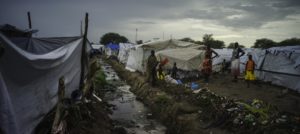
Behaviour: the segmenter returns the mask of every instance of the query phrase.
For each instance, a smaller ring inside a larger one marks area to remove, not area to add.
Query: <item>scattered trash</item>
[[[199,84],[197,84],[193,82],[191,84],[191,89],[194,90],[195,90],[199,88]]]
[[[98,97],[98,96],[93,93],[93,97],[94,97],[100,102],[102,102],[102,99]]]
[[[265,129],[268,128],[268,132],[272,132],[276,129],[280,130],[287,130],[292,131],[294,127],[296,132],[300,132],[300,128],[295,126],[299,126],[300,122],[300,117],[292,118],[288,115],[284,114],[280,114],[278,110],[269,104],[264,103],[262,100],[255,99],[250,101],[244,102],[239,101],[230,99],[225,96],[221,97],[212,92],[208,89],[198,89],[193,91],[193,98],[191,98],[192,102],[196,105],[203,108],[198,116],[200,116],[199,120],[206,121],[216,121],[211,124],[217,124],[226,126],[228,128],[232,127],[232,129],[237,128],[242,128],[246,130],[237,130],[240,131],[244,131],[247,133],[252,130],[260,129],[263,132],[265,132]],[[275,126],[279,125],[280,127],[274,129],[274,123],[276,123]]]
[[[147,119],[153,119],[154,118],[152,114],[150,113],[147,114]]]
[[[226,110],[229,112],[231,112],[239,109],[235,107],[234,108],[230,108]]]

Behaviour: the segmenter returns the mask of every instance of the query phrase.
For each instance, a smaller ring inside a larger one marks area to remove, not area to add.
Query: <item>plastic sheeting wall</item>
[[[127,63],[128,58],[130,50],[130,49],[134,47],[134,45],[129,43],[120,43],[119,46],[119,51],[118,58],[120,62],[124,64]]]
[[[187,42],[175,40],[166,40],[162,41],[156,41],[147,43],[137,46],[133,49],[130,50],[128,60],[126,64],[126,69],[130,70],[131,71],[136,71],[145,72],[146,70],[146,66],[147,58],[150,56],[151,50],[154,50],[156,53],[163,50],[179,48],[185,48],[200,47],[200,45],[195,44]]]
[[[130,70],[131,71],[135,71],[137,70],[141,72],[144,72],[146,68],[145,67],[144,63],[146,59],[144,57],[146,52],[144,52],[144,50],[140,47],[137,47],[130,49],[129,55],[126,65],[126,69]],[[149,53],[148,56],[150,55],[150,52],[147,53]]]
[[[181,48],[177,49],[174,49],[164,50],[157,53],[158,60],[163,60],[166,58],[167,58],[169,62],[164,66],[166,69],[170,69],[172,68],[174,63],[176,62],[178,70],[179,69],[187,71],[198,70],[199,70],[199,68],[204,59],[204,51],[202,50],[198,50],[190,48]]]
[[[62,45],[58,48],[53,49],[49,49],[49,52],[43,50],[43,53],[33,54],[37,52],[30,52],[23,50],[0,33],[0,39],[5,48],[5,53],[0,59],[0,70],[2,75],[0,89],[1,96],[0,103],[0,123],[1,127],[6,133],[13,134],[28,134],[32,133],[37,125],[48,112],[54,107],[57,102],[58,80],[61,76],[65,77],[66,96],[70,96],[72,91],[79,88],[80,75],[81,69],[80,70],[81,58],[82,38],[74,37],[74,41],[69,42],[66,44]],[[33,50],[38,52],[40,47],[44,45],[42,40],[38,44],[32,44]],[[58,40],[65,41],[63,37]]]
[[[296,47],[275,48],[272,48],[267,50],[268,52],[264,51],[262,58],[259,59],[258,64],[258,70],[256,70],[256,74],[258,79],[265,81],[270,82],[273,84],[282,86],[298,91],[296,92],[300,92],[300,65],[299,67],[300,59],[300,46],[297,46],[295,51],[292,49]]]

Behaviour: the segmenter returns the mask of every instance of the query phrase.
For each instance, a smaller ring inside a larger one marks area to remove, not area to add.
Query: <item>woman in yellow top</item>
[[[249,87],[249,83],[250,81],[254,81],[255,79],[254,71],[255,67],[255,63],[252,59],[252,55],[249,55],[248,58],[248,60],[245,67],[246,75],[245,74],[245,79],[247,82],[247,87]]]

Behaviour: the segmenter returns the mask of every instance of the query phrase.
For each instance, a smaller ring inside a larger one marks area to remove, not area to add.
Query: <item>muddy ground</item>
[[[107,103],[103,102],[98,102],[97,100],[93,99],[91,103],[82,104],[84,103],[74,105],[71,107],[67,109],[67,113],[65,117],[63,119],[65,124],[63,128],[63,132],[61,133],[76,134],[114,134],[115,129],[113,126],[113,121],[107,116],[111,113],[109,109],[109,105]],[[48,115],[44,117],[44,118],[41,122],[37,127],[35,131],[36,134],[50,134],[51,132],[51,128],[53,123],[55,112],[52,110]]]
[[[166,134],[224,134],[235,133],[242,134],[247,133],[268,134],[279,133],[277,134],[300,133],[300,129],[299,106],[300,98],[299,94],[285,88],[268,84],[262,82],[251,85],[248,89],[244,80],[240,80],[236,83],[232,82],[230,75],[223,75],[217,74],[213,75],[208,86],[207,90],[202,90],[196,95],[191,89],[184,86],[169,84],[161,81],[154,87],[145,82],[145,77],[137,72],[132,73],[124,69],[124,66],[113,60],[105,59],[125,82],[131,86],[130,90],[136,95],[136,99],[144,103],[149,109],[151,114],[153,114],[153,118],[158,120],[167,127]],[[109,134],[126,134],[126,127],[121,127],[125,124],[117,124],[109,116],[113,111],[114,106],[104,101],[100,102],[93,98],[90,103],[84,104],[77,104],[70,108],[65,119],[68,124],[66,128],[68,133]],[[258,99],[268,104],[268,111],[250,111],[238,105],[234,102],[249,102],[254,99]],[[35,133],[49,133],[51,129],[51,125],[54,117],[54,113],[52,110],[45,118],[37,128]],[[201,79],[194,81],[202,87],[206,86]],[[97,94],[100,98],[104,98],[106,92],[98,91]],[[266,124],[262,125],[265,119],[261,115],[267,114],[267,120]],[[109,87],[101,87],[101,89],[109,89]]]
[[[247,88],[244,82],[232,83],[230,77],[214,75],[211,82],[208,86],[208,90],[202,90],[195,95],[192,90],[183,86],[176,85],[163,82],[154,87],[150,86],[145,80],[144,76],[136,72],[132,73],[124,69],[124,66],[113,60],[107,60],[107,62],[111,64],[118,74],[132,86],[131,91],[135,93],[139,99],[151,109],[156,118],[160,120],[163,124],[167,126],[167,134],[188,134],[211,133],[217,134],[220,133],[267,133],[300,133],[300,124],[298,115],[294,115],[299,107],[294,105],[298,104],[299,96],[285,90],[281,90],[275,91],[281,87],[274,86],[263,83]],[[255,98],[256,99],[260,99],[267,102],[260,102],[260,108],[256,109],[251,106],[252,104],[248,102]],[[204,85],[201,80],[196,80],[200,85]],[[288,111],[286,115],[280,111]],[[266,104],[264,103],[269,103],[272,105]]]
[[[229,74],[216,74],[214,75],[213,75],[208,86],[210,90],[220,95],[235,99],[241,99],[246,101],[249,100],[258,99],[271,104],[277,106],[279,111],[286,112],[290,112],[295,114],[300,115],[300,94],[292,90],[290,90],[284,87],[282,87],[259,81],[255,83],[250,84],[250,87],[248,88],[245,81],[241,79],[237,82],[232,82],[232,76]],[[200,81],[196,81],[201,85],[205,85],[202,80],[198,80]]]

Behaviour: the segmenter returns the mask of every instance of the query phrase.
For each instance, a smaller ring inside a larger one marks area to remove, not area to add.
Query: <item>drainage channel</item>
[[[129,134],[164,134],[167,128],[157,121],[152,118],[153,117],[149,109],[143,105],[143,103],[137,100],[135,95],[129,90],[130,86],[126,84],[126,82],[120,79],[117,74],[112,68],[109,64],[100,61],[107,80],[108,84],[112,85],[111,89],[107,90],[106,94],[104,99],[108,101],[108,103],[113,105],[113,114],[109,116],[114,120],[116,127],[120,127],[124,131]]]

